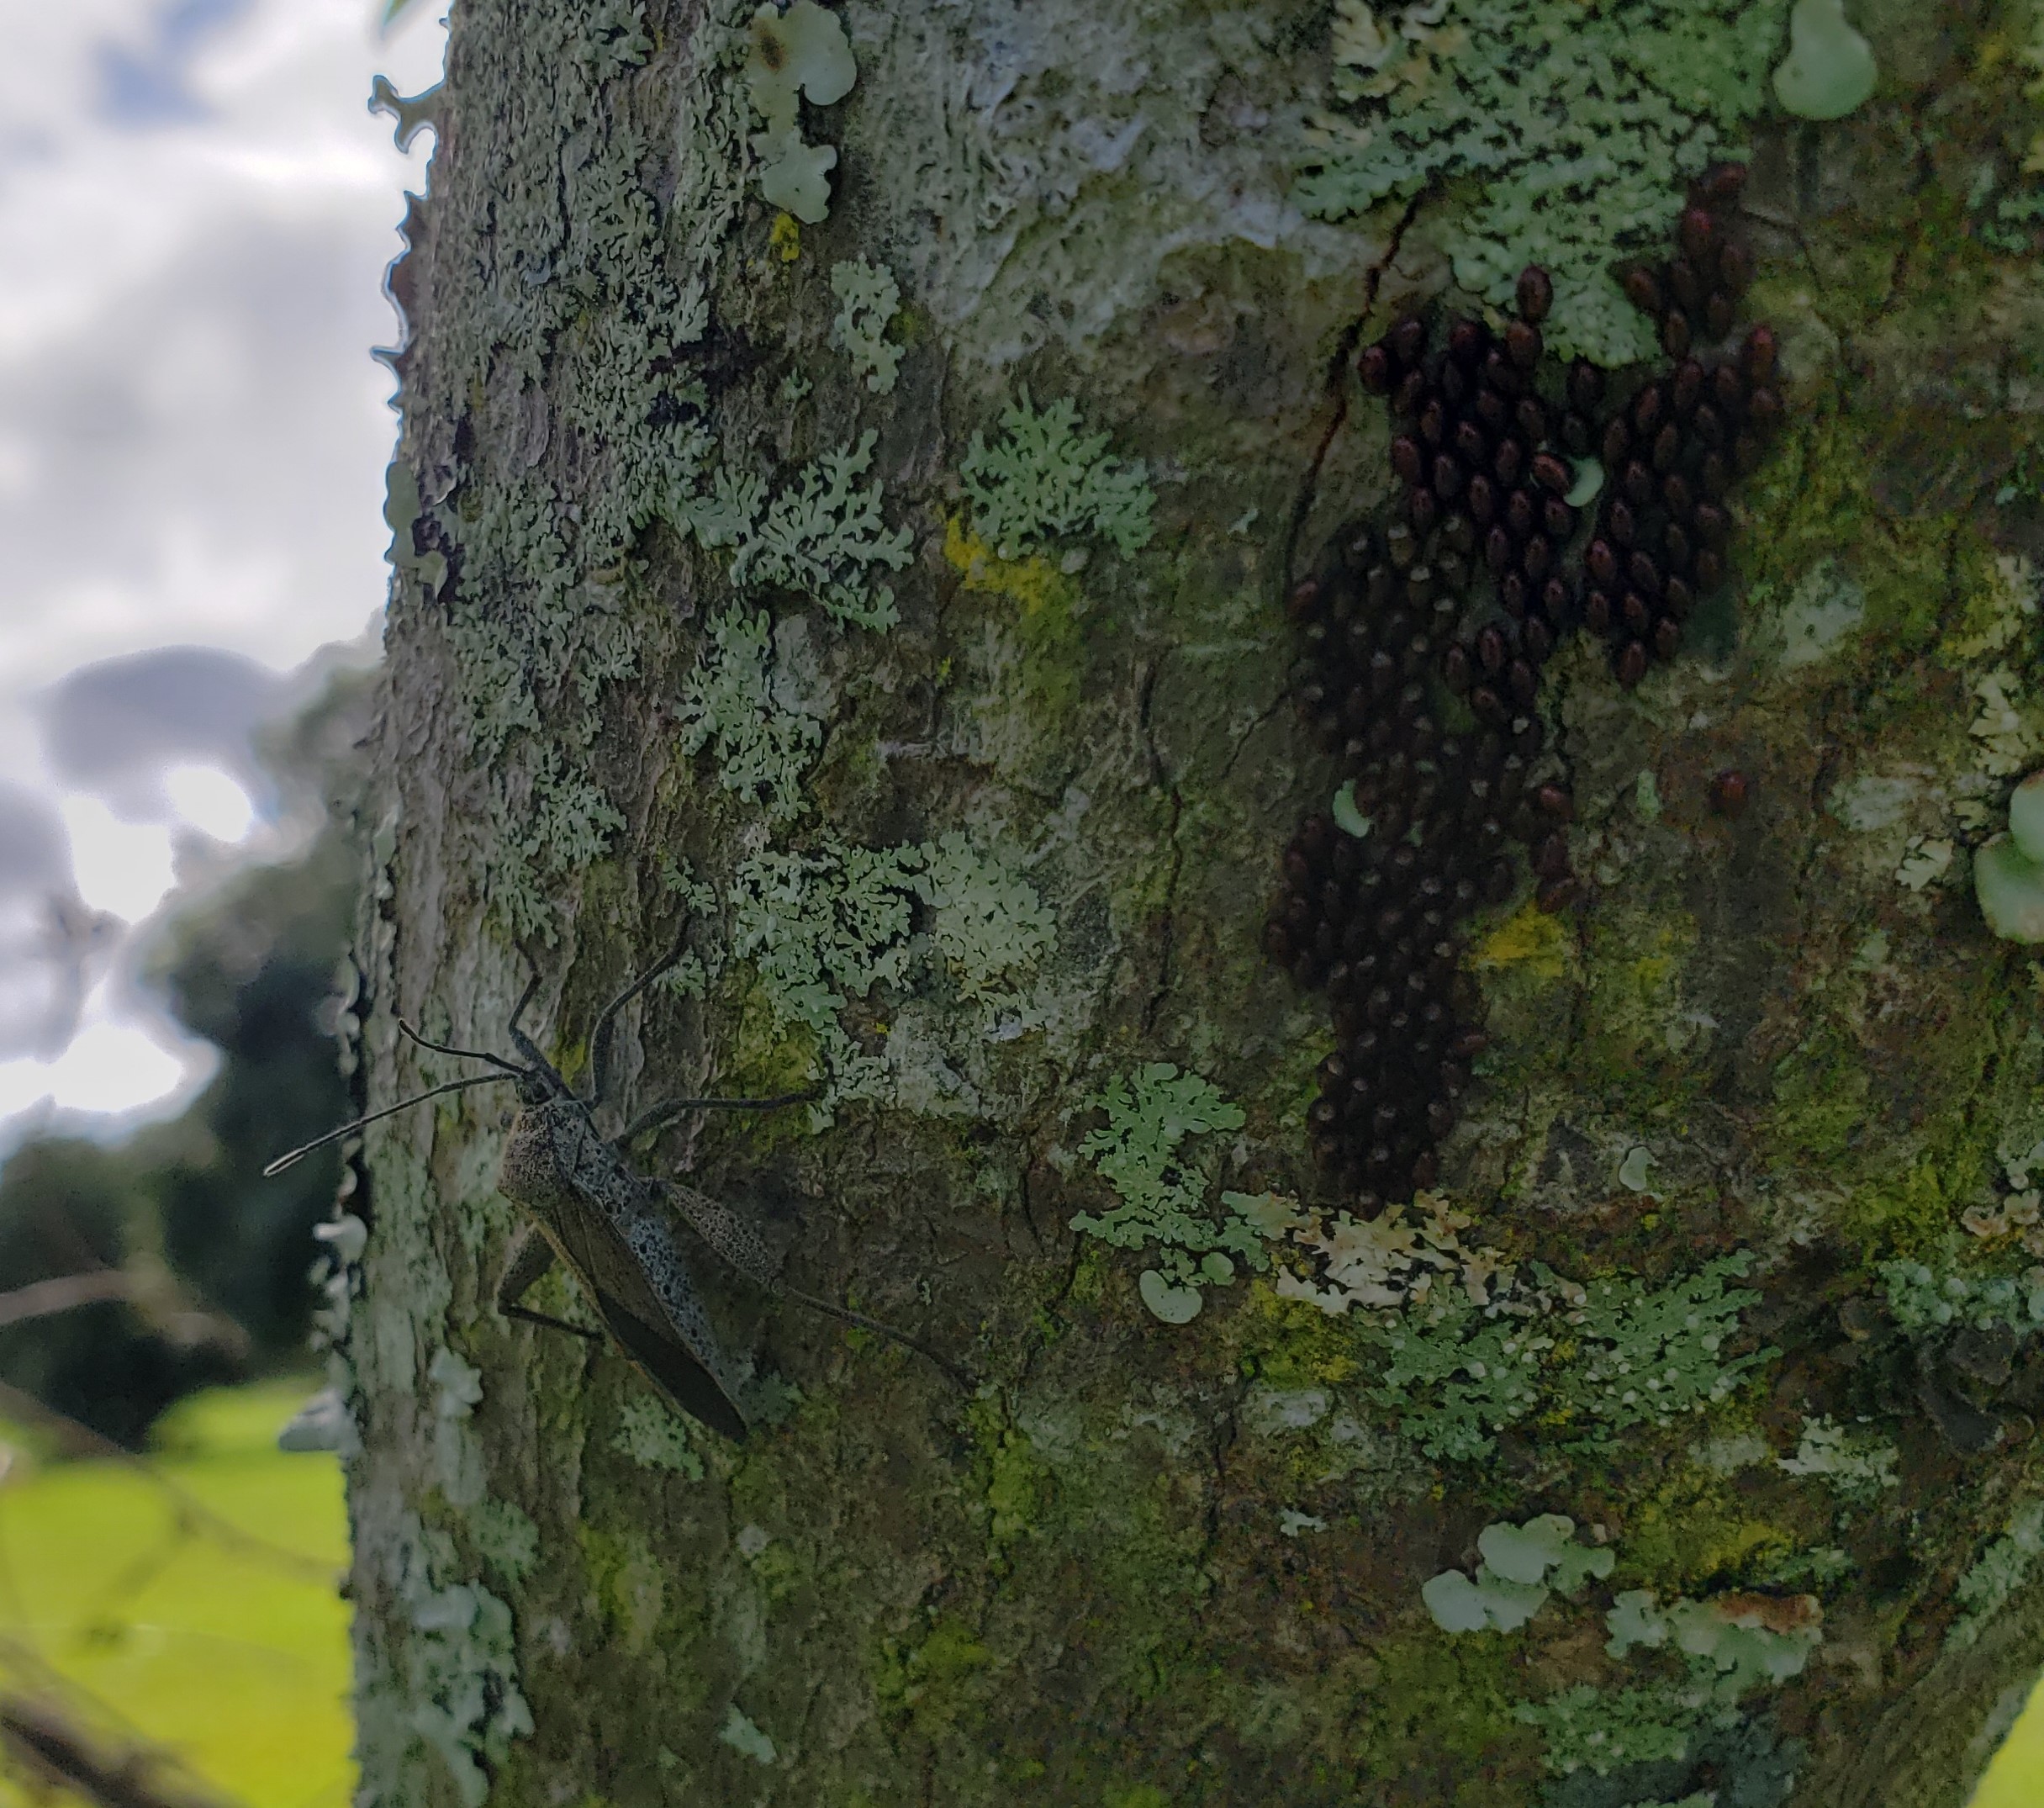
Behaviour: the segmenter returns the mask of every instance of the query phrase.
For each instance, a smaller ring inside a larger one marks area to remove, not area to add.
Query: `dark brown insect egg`
[[[1418,420],[1419,436],[1429,447],[1438,447],[1443,443],[1447,430],[1448,419],[1445,404],[1438,395],[1431,396],[1423,404]]]
[[[1731,298],[1724,290],[1713,290],[1705,299],[1702,315],[1706,336],[1712,341],[1721,341],[1730,330],[1735,320],[1735,312]]]
[[[1466,498],[1466,505],[1471,516],[1479,526],[1488,526],[1495,518],[1497,509],[1497,493],[1492,480],[1486,473],[1479,473],[1471,480]]]
[[[1696,192],[1705,202],[1719,207],[1730,207],[1740,198],[1747,175],[1747,166],[1736,162],[1726,162],[1712,167],[1698,181]]]
[[[1357,374],[1366,389],[1374,394],[1386,394],[1391,388],[1395,369],[1393,358],[1387,347],[1380,342],[1366,346],[1357,359]]]
[[[1659,315],[1666,304],[1660,280],[1651,269],[1644,266],[1635,266],[1625,272],[1621,284],[1629,300],[1642,312],[1651,315]]]
[[[1472,465],[1487,464],[1490,455],[1489,441],[1479,424],[1473,420],[1465,419],[1457,422],[1454,431],[1452,443],[1456,452]]]
[[[1656,653],[1663,662],[1672,660],[1679,648],[1682,638],[1681,625],[1671,616],[1663,616],[1656,624],[1654,631],[1653,643]]]
[[[1775,335],[1770,327],[1761,324],[1750,330],[1743,345],[1741,354],[1741,367],[1749,382],[1756,384],[1765,383],[1772,378],[1776,364],[1778,347]]]
[[[1686,257],[1677,257],[1670,263],[1666,273],[1666,288],[1677,307],[1693,312],[1700,308],[1704,291],[1700,274],[1694,263]]]
[[[1402,364],[1409,366],[1416,362],[1424,352],[1427,333],[1424,321],[1417,316],[1408,316],[1398,322],[1386,336],[1386,342],[1392,353]]]
[[[1540,330],[1526,320],[1511,321],[1506,329],[1504,341],[1507,353],[1512,362],[1522,372],[1531,372],[1538,364],[1544,351],[1544,340]]]
[[[1422,481],[1424,467],[1424,454],[1418,441],[1408,434],[1394,436],[1390,446],[1390,460],[1393,469],[1401,480],[1408,484],[1416,484]]]
[[[1518,311],[1526,321],[1536,324],[1545,320],[1551,308],[1554,298],[1554,284],[1549,273],[1540,266],[1529,265],[1521,271],[1516,282],[1516,298]]]
[[[1671,309],[1662,320],[1661,342],[1665,352],[1672,358],[1680,358],[1687,356],[1693,342],[1689,315],[1682,309]]]
[[[1709,804],[1714,812],[1726,818],[1735,818],[1743,814],[1750,801],[1750,784],[1746,774],[1735,769],[1726,769],[1715,774],[1709,785]]]
[[[1603,431],[1601,446],[1602,461],[1607,468],[1615,468],[1623,461],[1630,447],[1632,436],[1624,419],[1614,417],[1607,425]]]
[[[1677,241],[1687,258],[1700,262],[1710,252],[1715,241],[1715,224],[1710,213],[1703,206],[1693,206],[1684,210],[1677,224]]]
[[[1488,333],[1481,322],[1464,316],[1452,323],[1448,336],[1447,346],[1450,356],[1466,368],[1479,364],[1488,345]]]
[[[1635,639],[1628,642],[1620,653],[1615,664],[1615,674],[1619,684],[1628,689],[1635,687],[1645,676],[1649,663],[1646,647],[1641,641]]]

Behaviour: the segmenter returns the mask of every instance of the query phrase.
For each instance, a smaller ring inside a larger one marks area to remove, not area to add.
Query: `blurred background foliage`
[[[227,864],[168,912],[137,976],[177,1020],[220,1051],[215,1075],[183,1113],[113,1145],[58,1134],[31,1136],[0,1166],[0,1292],[103,1267],[124,1270],[136,1280],[135,1299],[99,1302],[0,1329],[0,1378],[130,1449],[170,1405],[198,1388],[306,1365],[314,1224],[331,1211],[340,1158],[330,1149],[267,1181],[260,1171],[272,1157],[346,1118],[353,1109],[332,1039],[336,991],[364,851],[359,809],[374,670],[337,663],[309,706],[261,737],[259,755],[274,783],[287,858],[261,864]]]

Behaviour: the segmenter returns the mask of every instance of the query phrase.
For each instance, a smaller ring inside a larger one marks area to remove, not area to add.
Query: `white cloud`
[[[251,832],[251,797],[207,748],[166,748],[188,769],[129,785],[120,817],[46,759],[35,701],[78,667],[175,644],[221,649],[282,674],[324,644],[358,636],[384,599],[382,474],[394,436],[388,373],[369,354],[398,331],[381,287],[408,187],[423,187],[430,134],[404,159],[366,101],[378,70],[408,93],[436,80],[443,36],[430,8],[417,8],[388,44],[378,41],[371,0],[0,0],[0,773],[61,811],[83,902],[135,923],[155,910],[173,880],[172,837],[180,822],[235,842]],[[0,1123],[47,1098],[77,1111],[127,1111],[152,1098],[167,1108],[192,1061],[103,1003],[60,1060],[0,1062]],[[47,977],[13,969],[42,933],[31,923],[0,949],[0,997],[40,995]]]
[[[98,797],[74,796],[61,799],[59,806],[70,837],[73,866],[80,896],[90,908],[108,912],[131,923],[150,916],[172,889],[176,879],[172,832],[162,824],[125,822]]]
[[[0,1062],[0,1121],[26,1113],[131,1113],[148,1108],[180,1105],[200,1087],[217,1064],[217,1056],[208,1044],[187,1038],[167,1047],[162,1034],[111,1016],[104,986],[87,1002],[85,1023],[63,1053],[50,1061],[27,1058]]]
[[[164,776],[164,785],[171,804],[185,822],[216,840],[234,845],[246,839],[256,820],[254,807],[244,789],[226,774],[214,767],[182,764],[172,768]]]

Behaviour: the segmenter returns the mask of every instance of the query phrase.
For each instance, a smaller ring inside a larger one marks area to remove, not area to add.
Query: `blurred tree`
[[[135,1305],[104,1302],[0,1331],[0,1376],[105,1435],[132,1445],[172,1401],[243,1366],[277,1367],[304,1351],[310,1306],[311,1227],[330,1205],[338,1160],[325,1153],[271,1181],[260,1173],[272,1155],[348,1116],[351,1108],[330,1039],[333,975],[346,949],[352,890],[362,854],[356,838],[357,746],[368,713],[372,673],[346,665],[330,674],[309,706],[267,736],[261,752],[299,852],[288,861],[230,870],[169,916],[145,964],[146,979],[181,1023],[219,1048],[222,1063],[209,1086],[177,1119],[145,1129],[118,1148],[58,1137],[28,1142],[0,1169],[0,1291],[89,1267],[164,1264],[200,1303],[229,1316],[247,1335],[245,1357],[219,1338],[170,1331]]]

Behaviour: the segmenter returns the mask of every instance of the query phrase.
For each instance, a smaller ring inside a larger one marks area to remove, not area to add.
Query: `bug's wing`
[[[777,1270],[769,1250],[748,1223],[726,1203],[695,1188],[670,1180],[652,1182],[660,1194],[719,1255],[753,1282],[771,1291],[776,1287]]]
[[[668,1225],[642,1203],[632,1202],[605,1213],[590,1208],[556,1214],[547,1229],[610,1331],[635,1365],[684,1412],[734,1442],[744,1440],[749,1428],[736,1401],[737,1389],[718,1351],[714,1331]]]

